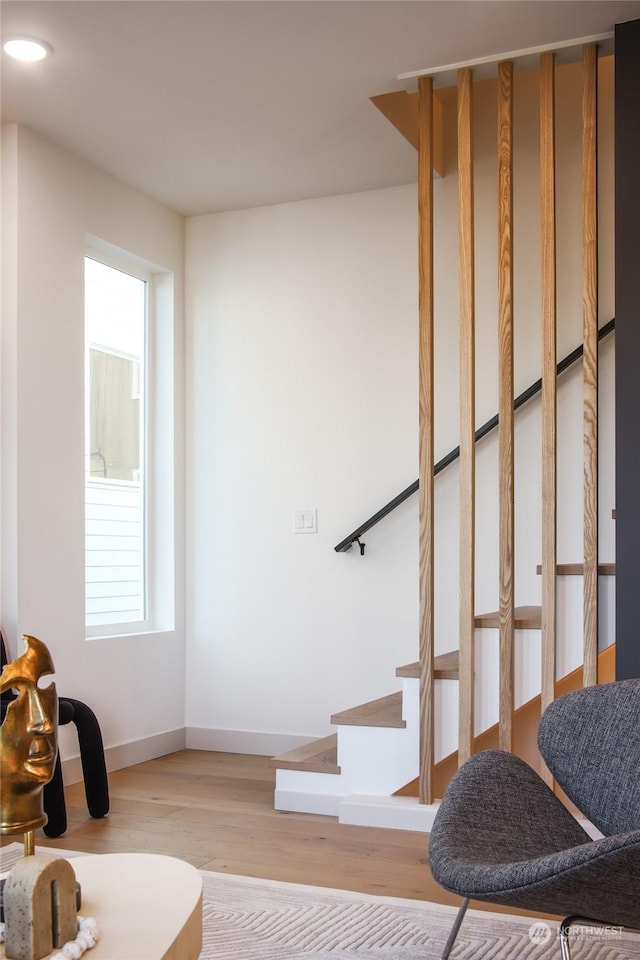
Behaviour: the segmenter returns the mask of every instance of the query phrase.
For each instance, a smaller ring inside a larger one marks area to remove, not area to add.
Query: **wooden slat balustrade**
[[[543,711],[554,698],[556,659],[556,574],[557,556],[556,505],[557,487],[557,439],[556,316],[556,208],[555,185],[555,66],[553,53],[546,53],[540,57],[540,133],[542,280],[542,542],[542,685],[541,702]],[[550,773],[544,770],[545,779],[549,781]]]
[[[459,250],[460,342],[460,622],[459,639],[460,648],[459,709],[459,764],[465,763],[472,751],[474,715],[474,642],[475,552],[475,287],[474,264],[474,198],[473,194],[472,73],[470,69],[461,69],[458,75],[458,228]]]
[[[500,639],[499,644],[499,744],[501,749],[510,751],[512,747],[512,720],[514,704],[513,674],[514,666],[514,435],[513,314],[513,63],[503,61],[498,68],[498,279],[499,415],[499,576]]]
[[[433,239],[433,91],[431,78],[420,78],[418,97],[419,124],[418,198],[419,210],[419,536],[419,602],[420,726],[419,797],[421,803],[431,803],[433,798],[434,736],[434,435],[433,335],[434,315]]]
[[[584,648],[584,685],[594,685],[597,681],[598,626],[598,344],[597,143],[597,51],[595,44],[587,44],[583,51],[583,153],[582,157],[583,249],[583,398],[584,472],[583,506],[584,528],[583,614]]]

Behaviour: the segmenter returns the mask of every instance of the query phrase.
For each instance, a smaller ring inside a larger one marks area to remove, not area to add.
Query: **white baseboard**
[[[186,732],[184,727],[175,730],[163,732],[143,739],[105,748],[105,759],[108,772],[120,769],[184,749],[186,745]],[[69,784],[82,781],[83,777],[81,762],[79,755],[62,760],[63,779],[65,784]]]
[[[340,823],[372,827],[414,831],[427,833],[431,830],[439,804],[420,804],[417,797],[397,796],[381,796],[351,795],[343,798],[340,803],[338,815]]]
[[[276,789],[274,799],[274,809],[283,811],[307,813],[338,817],[340,805],[343,800],[342,796],[318,793],[314,794],[307,792]]]
[[[311,736],[302,736],[254,731],[245,731],[239,730],[186,727],[186,748],[191,749],[207,750],[217,752],[245,754],[274,757],[305,745],[318,737]]]
[[[284,789],[275,789],[274,809],[337,817],[340,823],[353,825],[430,833],[439,804],[420,805],[417,798],[400,796],[341,795]]]

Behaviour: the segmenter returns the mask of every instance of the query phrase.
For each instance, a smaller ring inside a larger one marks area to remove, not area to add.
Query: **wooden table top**
[[[82,889],[81,916],[96,918],[101,936],[95,946],[82,955],[87,960],[198,960],[202,944],[202,878],[194,867],[180,859],[152,854],[107,854],[96,856],[79,856],[69,860]],[[0,959],[5,960],[4,948],[0,946]]]

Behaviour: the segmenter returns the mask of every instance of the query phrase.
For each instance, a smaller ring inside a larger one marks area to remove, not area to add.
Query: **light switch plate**
[[[313,534],[317,533],[317,508],[300,508],[295,510],[294,515],[294,533],[299,534]]]

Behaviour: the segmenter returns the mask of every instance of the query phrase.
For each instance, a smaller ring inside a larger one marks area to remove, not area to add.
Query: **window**
[[[147,350],[147,321],[150,277],[132,274],[90,257],[85,257],[85,598],[87,634],[105,633],[105,625],[143,628],[148,621],[147,450],[147,383],[145,357]]]

